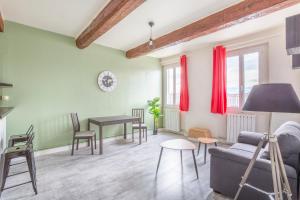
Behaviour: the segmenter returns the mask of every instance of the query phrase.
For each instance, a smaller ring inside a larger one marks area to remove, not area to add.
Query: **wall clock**
[[[116,88],[117,84],[117,80],[115,76],[112,72],[108,71],[104,71],[100,73],[98,77],[98,84],[101,90],[105,91],[106,92],[110,92],[114,90]]]

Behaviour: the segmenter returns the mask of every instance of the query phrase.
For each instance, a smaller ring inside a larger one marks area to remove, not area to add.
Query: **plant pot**
[[[153,135],[157,135],[158,131],[159,130],[155,129],[153,131]]]
[[[154,121],[153,126],[153,135],[157,135],[158,132],[157,127],[157,121],[154,117],[154,119],[153,123]]]

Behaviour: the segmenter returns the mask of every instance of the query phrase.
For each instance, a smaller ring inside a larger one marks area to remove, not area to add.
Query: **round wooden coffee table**
[[[204,163],[206,163],[207,146],[209,144],[215,144],[215,146],[217,146],[217,142],[218,140],[214,138],[207,138],[201,137],[199,138],[198,139],[199,144],[198,147],[198,154],[196,155],[199,155],[201,143],[205,145],[204,154]]]
[[[169,149],[176,150],[180,151],[181,161],[182,163],[182,151],[185,150],[189,150],[192,152],[195,169],[197,177],[198,180],[198,171],[195,156],[194,151],[196,148],[196,146],[191,142],[184,139],[172,139],[174,140],[170,140],[163,142],[160,144],[161,148],[160,154],[157,166],[156,175],[158,172],[158,171],[160,164],[161,158],[163,151],[164,148]]]

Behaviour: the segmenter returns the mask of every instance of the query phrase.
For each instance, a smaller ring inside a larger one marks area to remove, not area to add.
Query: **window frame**
[[[179,108],[179,103],[177,104],[175,104],[176,100],[176,68],[179,68],[180,70],[180,63],[172,63],[174,64],[170,64],[163,66],[163,96],[164,102],[163,100],[164,106],[164,107],[171,108]],[[174,104],[168,104],[167,101],[167,70],[169,69],[173,69],[173,90],[174,92],[173,96],[173,100]]]
[[[244,99],[245,78],[244,74],[244,55],[253,53],[258,52],[259,54],[259,65],[258,80],[259,84],[265,83],[269,82],[269,75],[267,55],[268,51],[268,45],[266,44],[261,44],[259,45],[258,45],[231,50],[230,49],[227,53],[226,58],[231,57],[238,56],[239,58],[239,107],[227,107],[227,112],[232,113],[238,113],[242,112],[242,110]],[[226,62],[227,64],[227,59]],[[226,82],[227,84],[227,79]]]

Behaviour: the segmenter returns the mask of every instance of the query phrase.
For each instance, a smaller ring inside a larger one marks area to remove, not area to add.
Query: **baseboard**
[[[49,149],[41,150],[35,152],[35,156],[41,156],[51,154],[57,153],[65,151],[71,150],[72,145],[68,145],[66,146],[58,147]],[[86,143],[80,143],[79,147],[84,147],[82,146],[88,144]]]
[[[51,154],[58,153],[66,151],[71,151],[72,147],[72,145],[65,145],[67,146],[58,147],[42,150],[35,151],[35,156],[40,156],[47,155]],[[123,138],[123,135],[119,135],[121,136],[109,137],[111,138],[105,138],[103,139],[103,143],[106,144],[111,142],[115,140],[115,139],[119,139]],[[87,147],[87,142],[81,142],[83,143],[79,143],[79,148],[86,147]],[[148,136],[150,132],[151,134],[152,132],[152,130],[148,130]],[[98,149],[99,140],[97,140],[97,147]],[[129,135],[131,135],[131,133],[127,133],[127,137]]]
[[[175,131],[164,128],[159,128],[158,131],[161,132],[167,132],[177,134],[186,136],[186,132],[182,130],[183,131]]]
[[[35,151],[35,156],[40,156],[47,155],[51,154],[58,153],[66,151],[70,151],[71,153],[72,145],[65,145],[67,146],[58,147],[42,150]],[[103,139],[103,143],[106,144],[110,142],[111,142],[116,139],[120,139],[123,138],[123,134],[122,136],[117,136]],[[81,142],[83,143],[79,143],[79,148],[87,147],[88,143],[86,142]],[[99,140],[97,140],[97,147],[98,149]],[[131,133],[130,133],[126,135],[131,135]]]

